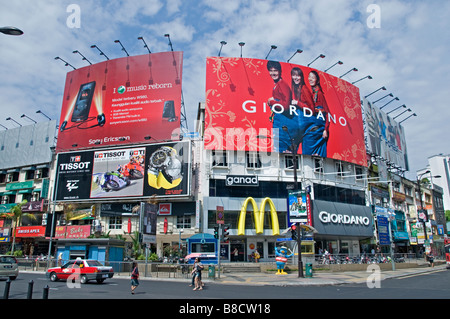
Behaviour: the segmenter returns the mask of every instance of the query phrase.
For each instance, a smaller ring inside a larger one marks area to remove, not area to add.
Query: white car
[[[15,280],[19,274],[18,265],[17,259],[13,256],[7,255],[0,255],[0,277],[9,277],[10,280]]]

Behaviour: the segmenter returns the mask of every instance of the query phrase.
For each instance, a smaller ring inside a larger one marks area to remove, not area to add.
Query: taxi
[[[77,260],[72,260],[60,267],[49,268],[47,271],[46,276],[53,282],[60,280],[80,280],[80,283],[84,284],[91,280],[96,280],[97,283],[102,283],[105,279],[114,277],[114,272],[112,267],[105,266],[97,260],[75,259]]]

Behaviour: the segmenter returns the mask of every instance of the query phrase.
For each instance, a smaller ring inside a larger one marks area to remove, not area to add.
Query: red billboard
[[[206,95],[205,148],[215,150],[236,150],[289,153],[293,151],[299,154],[326,157],[367,166],[366,155],[359,89],[346,81],[318,70],[288,63],[256,59],[208,57],[206,69]]]
[[[181,96],[182,52],[163,52],[120,58],[106,61],[71,71],[67,74],[62,106],[57,145],[57,152],[73,149],[126,144],[154,141],[171,140],[173,131],[178,132],[180,125]]]

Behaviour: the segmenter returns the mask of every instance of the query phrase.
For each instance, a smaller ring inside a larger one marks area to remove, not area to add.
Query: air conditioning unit
[[[9,196],[7,195],[6,195],[2,196],[2,198],[1,203],[4,204],[8,204],[9,202]]]

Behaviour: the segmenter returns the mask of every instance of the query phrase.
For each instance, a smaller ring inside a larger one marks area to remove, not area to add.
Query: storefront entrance
[[[243,262],[247,260],[246,255],[246,240],[244,239],[242,240],[231,240],[230,243],[230,261],[233,262]]]

